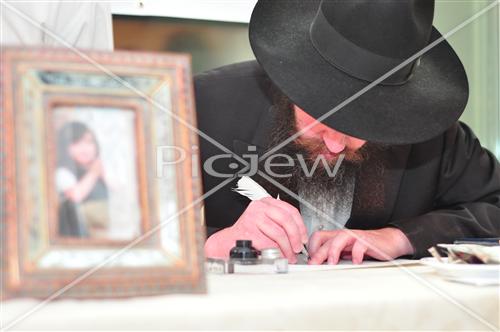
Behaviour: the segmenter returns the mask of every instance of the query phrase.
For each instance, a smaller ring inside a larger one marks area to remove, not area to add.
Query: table
[[[219,275],[211,274],[207,276],[208,295],[171,295],[114,300],[59,300],[51,302],[10,329],[12,330],[92,330],[207,329],[276,329],[283,330],[296,329],[393,330],[399,329],[424,330],[478,330],[499,329],[499,288],[495,286],[480,287],[450,282],[441,279],[428,267],[416,265],[403,268],[391,267],[345,270],[308,271],[285,274],[253,275]],[[4,302],[4,326],[40,302],[29,299],[17,299]]]

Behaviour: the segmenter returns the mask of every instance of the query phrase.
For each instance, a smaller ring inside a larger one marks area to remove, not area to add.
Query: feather
[[[259,200],[266,197],[270,197],[270,194],[261,186],[254,180],[247,176],[242,176],[237,183],[237,188],[233,188],[233,192],[234,191],[244,196],[245,196],[251,200]]]

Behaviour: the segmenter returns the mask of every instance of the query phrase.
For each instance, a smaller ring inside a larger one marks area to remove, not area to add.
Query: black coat
[[[458,238],[471,237],[500,237],[500,163],[490,152],[482,147],[472,131],[465,124],[458,122],[443,134],[423,143],[393,146],[385,151],[387,163],[383,178],[385,186],[385,207],[376,211],[370,211],[354,204],[346,227],[352,229],[374,229],[391,226],[401,229],[415,248],[415,258],[428,255],[427,248],[438,243],[449,243]],[[248,154],[248,145],[258,146],[257,154],[267,147],[272,121],[268,111],[272,105],[270,81],[255,60],[226,66],[203,73],[195,77],[196,104],[199,130],[238,155]],[[205,214],[208,235],[233,224],[243,212],[250,201],[230,190],[235,187],[236,178],[224,187],[211,191],[226,178],[215,177],[203,172],[204,193],[211,193],[205,200]],[[224,153],[204,137],[200,137],[201,162],[205,163],[211,157]],[[215,160],[214,167],[219,173],[234,174],[239,168],[233,168],[236,161],[228,156]],[[288,200],[297,207],[297,202]]]

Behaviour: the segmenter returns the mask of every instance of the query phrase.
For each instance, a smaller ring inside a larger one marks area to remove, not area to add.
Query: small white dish
[[[428,257],[420,259],[420,263],[433,268],[438,275],[448,280],[477,285],[496,285],[500,284],[500,264],[472,264],[448,263],[447,258],[443,258],[443,262],[438,261],[436,258],[431,257]]]

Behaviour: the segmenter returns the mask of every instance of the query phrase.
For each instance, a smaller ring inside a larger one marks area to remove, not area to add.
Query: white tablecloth
[[[60,300],[52,302],[11,328],[27,330],[93,330],[202,329],[366,329],[393,330],[398,329],[467,330],[485,330],[499,327],[499,288],[495,286],[480,287],[444,281],[434,274],[430,268],[422,266],[409,266],[406,270],[390,267],[364,269],[298,272],[286,274],[252,275],[208,275],[208,295],[171,295],[120,300]],[[37,300],[17,299],[4,302],[3,327],[7,326],[11,321],[39,303]]]

